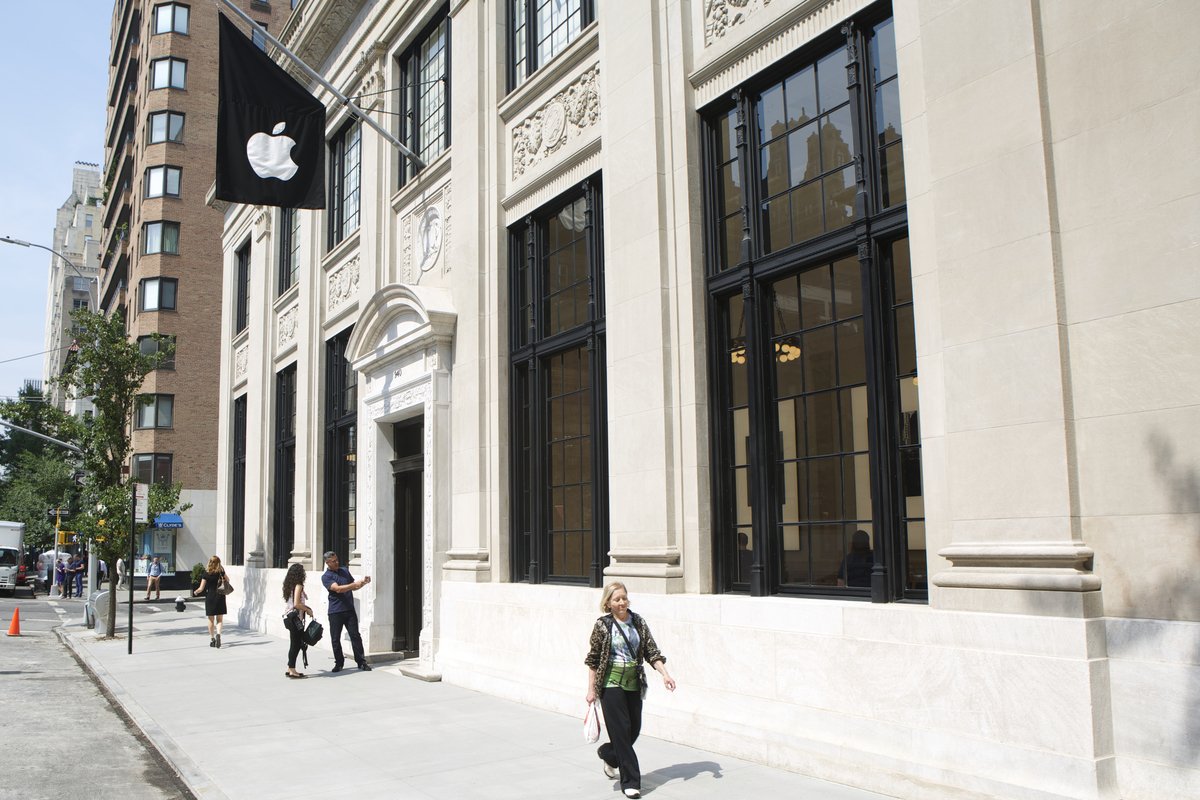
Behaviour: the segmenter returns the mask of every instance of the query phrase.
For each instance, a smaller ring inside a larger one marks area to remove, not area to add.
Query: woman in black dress
[[[206,571],[197,589],[193,592],[194,596],[204,595],[205,599],[205,609],[210,637],[210,647],[220,648],[223,617],[227,612],[226,599],[225,594],[220,591],[221,587],[228,580],[218,556],[213,555],[209,560],[206,566]]]

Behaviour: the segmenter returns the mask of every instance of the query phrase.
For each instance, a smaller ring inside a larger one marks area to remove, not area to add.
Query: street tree
[[[80,309],[71,314],[78,327],[77,348],[68,357],[59,381],[73,394],[91,397],[95,411],[91,423],[84,428],[81,439],[85,477],[81,507],[72,524],[80,537],[100,558],[111,564],[129,553],[131,504],[134,488],[133,476],[126,477],[124,469],[131,452],[131,427],[138,404],[149,400],[140,394],[146,376],[174,354],[174,344],[168,337],[155,334],[157,347],[154,353],[143,353],[137,342],[129,339],[121,311],[107,316]],[[181,484],[152,486],[150,514],[187,509],[179,504]],[[107,635],[115,635],[116,605],[116,571],[111,569]]]

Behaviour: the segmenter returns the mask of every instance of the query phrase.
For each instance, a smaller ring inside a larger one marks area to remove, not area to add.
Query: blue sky
[[[0,234],[51,246],[57,208],[69,197],[74,161],[102,162],[110,24],[112,0],[34,0],[0,0],[0,101],[4,112],[0,135]],[[49,252],[0,243],[0,392],[0,397],[14,396],[26,378],[42,378],[42,357],[19,358],[44,351],[44,324]]]

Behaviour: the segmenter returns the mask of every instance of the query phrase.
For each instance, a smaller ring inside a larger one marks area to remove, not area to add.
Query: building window
[[[439,13],[414,44],[400,59],[401,75],[401,138],[424,162],[430,163],[449,147],[449,28],[448,7]],[[416,171],[411,162],[406,159],[400,173],[402,183],[413,176]]]
[[[509,42],[510,62],[509,89],[515,89],[530,75],[566,48],[595,17],[595,0],[508,0],[511,33]]]
[[[169,88],[186,89],[186,83],[187,61],[174,58],[162,58],[151,61],[151,89],[165,89]]]
[[[231,518],[230,529],[231,539],[229,564],[241,566],[244,562],[246,511],[246,464],[247,442],[247,395],[242,395],[234,400],[231,493]]]
[[[279,265],[278,280],[278,294],[282,295],[296,283],[299,269],[300,237],[299,214],[297,209],[283,208],[280,214],[280,231],[278,261]]]
[[[179,254],[179,241],[180,225],[176,222],[161,221],[145,223],[143,241],[144,246],[143,253],[148,255],[153,254]]]
[[[91,293],[91,282],[89,279],[81,277],[73,277],[72,290],[76,292]]]
[[[167,196],[176,197],[180,196],[181,168],[172,166],[155,166],[147,169],[145,176],[145,197],[150,198]]]
[[[572,583],[600,586],[608,552],[605,377],[602,249],[600,188],[592,181],[510,229],[511,386],[513,579],[517,581]]]
[[[330,142],[329,185],[329,200],[327,208],[329,223],[329,236],[328,245],[331,249],[358,228],[360,213],[360,171],[361,127],[360,123],[350,123]]]
[[[139,352],[144,356],[151,357],[156,357],[160,351],[170,348],[170,355],[158,362],[156,369],[169,370],[175,370],[175,355],[176,337],[172,335],[153,334],[138,337]]]
[[[150,113],[148,121],[148,143],[181,142],[184,127],[185,115],[181,113],[166,111]]]
[[[74,298],[72,301],[72,307],[73,311],[83,310],[87,310],[90,304],[88,299]]]
[[[927,598],[923,494],[921,484],[916,359],[898,103],[895,96],[895,47],[891,20],[870,12],[853,20],[820,49],[740,88],[734,98],[705,110],[706,229],[713,395],[714,547],[719,587],[754,594],[863,595],[878,601]]]
[[[142,453],[133,455],[133,478],[136,482],[148,484],[153,483],[161,483],[170,484],[172,480],[172,455],[161,453]]]
[[[323,550],[335,550],[346,562],[356,547],[356,442],[357,374],[350,362],[346,349],[352,330],[348,329],[327,342],[325,379],[326,401],[325,521]]]
[[[136,427],[140,429],[163,428],[173,428],[174,395],[153,394],[151,395],[141,395],[137,409]]]
[[[172,278],[148,278],[141,281],[139,294],[141,311],[176,310],[177,280]]]
[[[294,543],[295,521],[296,412],[296,365],[294,364],[277,373],[276,379],[275,430],[275,460],[274,522],[272,556],[272,566],[276,568],[286,568]]]
[[[248,327],[249,317],[250,252],[250,243],[248,242],[237,251],[235,256],[236,260],[234,311],[235,334],[243,331]]]
[[[189,7],[178,3],[166,3],[154,7],[154,34],[178,33],[187,35],[189,31]]]

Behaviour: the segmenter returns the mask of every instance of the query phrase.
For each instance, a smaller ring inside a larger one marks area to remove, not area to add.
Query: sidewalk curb
[[[205,800],[230,800],[213,781],[153,719],[91,654],[86,645],[75,641],[75,634],[67,630],[67,626],[60,626],[53,629],[58,638],[73,652],[88,673],[103,689],[111,701],[139,729],[150,746],[154,748],[163,761],[172,768],[194,797]]]

